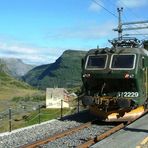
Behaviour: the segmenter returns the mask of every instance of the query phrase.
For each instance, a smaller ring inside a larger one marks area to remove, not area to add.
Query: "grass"
[[[27,97],[25,96],[30,96],[41,95],[45,94],[45,92],[37,90],[38,89],[35,89],[31,86],[26,83],[15,79],[8,74],[4,72],[1,72],[0,70],[0,112],[9,108],[10,107],[17,106],[17,102],[12,101],[13,98],[18,97],[19,97],[20,101],[23,98]]]
[[[13,98],[18,96],[23,97],[29,95],[29,96],[35,94],[39,92],[38,90],[34,90],[30,89],[32,90],[27,89],[23,89],[17,88],[18,89],[14,88],[0,88],[0,100],[9,100],[13,99]]]
[[[22,101],[26,102],[31,101],[35,102],[44,101],[46,100],[46,98],[45,94],[40,94],[42,93],[38,94],[40,93],[34,93],[36,94],[22,96],[16,96],[12,98],[12,102],[13,101],[17,102]]]
[[[39,122],[39,117],[38,115],[39,111],[38,110],[22,115],[13,115],[12,118],[12,130],[28,126],[36,124],[40,123]],[[40,116],[40,122],[42,122],[57,118],[60,118],[61,116],[61,109],[41,109]],[[4,132],[9,131],[9,123],[8,116],[4,119],[6,120],[0,120],[0,132]],[[67,114],[67,113],[69,114],[73,112],[73,110],[69,109],[63,109],[63,115]]]
[[[61,116],[61,109],[42,109],[40,115],[40,121],[42,122],[57,118]],[[39,116],[38,111],[34,111],[36,112],[32,112],[28,118],[26,120],[27,124],[25,125],[28,125],[26,126],[35,124],[39,123]],[[71,111],[70,110],[70,109],[63,109],[63,115]]]
[[[32,97],[30,96],[36,96],[38,93],[39,97],[41,94],[41,96],[45,94],[44,92],[38,90],[34,90],[18,89],[20,88],[16,89],[12,88],[13,89],[7,88],[9,89],[0,89],[0,112],[8,109],[9,107],[14,108],[18,105],[19,105],[18,102],[20,100],[28,97],[28,96]],[[14,99],[15,98],[20,99],[16,101],[13,101]]]
[[[36,90],[32,88],[32,87],[25,83],[20,81],[16,80],[8,75],[6,74],[0,73],[0,100],[10,100],[15,96],[24,96],[28,94],[32,94],[37,92],[38,91],[36,88]]]
[[[8,108],[11,107],[13,112],[12,117],[12,130],[27,126],[39,123],[39,118],[38,114],[39,112],[38,110],[34,111],[33,110],[39,104],[45,103],[45,91],[42,91],[35,89],[29,85],[23,82],[17,80],[13,78],[7,74],[3,72],[0,72],[0,132],[4,132],[9,131],[9,129]],[[60,109],[41,109],[40,120],[41,122],[46,121],[60,117],[61,115]],[[63,109],[63,115],[68,113],[66,112],[70,112],[73,110],[67,109]],[[5,113],[5,115],[2,114],[3,110]]]

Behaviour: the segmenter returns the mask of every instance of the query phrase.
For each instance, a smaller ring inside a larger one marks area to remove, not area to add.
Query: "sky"
[[[77,50],[83,50],[87,51],[92,48],[96,48],[98,44],[100,47],[104,47],[109,46],[108,40],[112,39],[117,36],[117,32],[114,32],[112,29],[117,27],[118,19],[117,7],[123,7],[122,18],[122,22],[127,22],[148,20],[148,0],[0,0],[0,57],[20,58],[26,63],[35,65],[39,65],[53,63],[64,51],[68,49]],[[133,31],[137,33],[148,32],[148,31],[138,30],[140,31]],[[139,38],[147,38],[146,35]]]

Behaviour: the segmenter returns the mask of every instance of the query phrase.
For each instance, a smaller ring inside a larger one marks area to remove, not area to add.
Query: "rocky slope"
[[[5,71],[14,77],[18,78],[19,77],[23,76],[24,75],[30,70],[34,67],[34,66],[23,63],[22,60],[14,58],[0,58],[0,64],[4,65],[3,66],[3,70]]]

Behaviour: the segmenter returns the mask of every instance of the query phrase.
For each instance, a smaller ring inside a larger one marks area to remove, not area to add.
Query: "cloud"
[[[13,40],[9,39],[8,41],[7,37],[5,40],[0,38],[0,57],[6,57],[17,58],[22,59],[25,63],[37,65],[52,63],[62,54],[65,49],[75,49],[87,50],[93,46],[93,47],[104,42],[104,40],[106,40],[113,37],[111,37],[114,33],[111,29],[115,26],[115,22],[109,21],[105,22],[98,23],[92,22],[88,22],[84,24],[82,22],[81,26],[79,23],[77,26],[75,26],[67,28],[57,28],[55,32],[55,30],[51,31],[46,36],[46,38],[44,38],[45,42],[47,45],[47,47],[37,46],[37,45],[21,42],[23,41],[13,39]],[[97,42],[102,42],[100,43]]]
[[[3,50],[10,51],[8,52],[13,53],[18,54],[16,53],[20,54],[19,53],[25,54],[23,53],[27,54],[31,54],[36,53],[36,50],[38,49],[27,46],[25,46],[21,44],[11,43],[12,44],[4,42],[0,42],[0,49]]]
[[[146,0],[118,0],[117,3],[117,5],[121,7],[122,5],[122,7],[126,6],[130,8],[133,8],[140,7],[148,5],[148,1]]]
[[[45,64],[54,62],[55,61],[57,57],[56,56],[58,51],[54,49],[50,49],[46,47],[34,47],[28,44],[21,43],[15,44],[17,43],[13,43],[1,42],[0,40],[0,57],[17,58],[22,59],[25,63],[37,65]]]
[[[115,23],[111,21],[106,21],[108,22],[103,22],[100,24],[87,24],[87,27],[85,23],[85,27],[83,26],[77,26],[69,28],[60,28],[56,30],[58,31],[50,32],[46,37],[49,39],[53,39],[64,40],[68,39],[67,40],[71,39],[71,40],[73,39],[86,40],[90,39],[88,40],[99,40],[97,39],[107,37],[112,35],[113,33],[112,29],[114,28],[115,24]]]
[[[100,0],[96,0],[96,2],[94,1],[93,3],[92,1],[88,9],[91,11],[98,12],[102,9],[101,6],[100,6],[96,3],[100,3],[98,4],[103,5],[102,1]]]
[[[55,56],[42,54],[42,55],[37,54],[39,55],[33,55],[35,56],[30,55],[28,56],[22,55],[21,58],[21,60],[22,58],[25,63],[28,63],[29,60],[29,64],[35,65],[39,65],[52,63],[58,58]]]

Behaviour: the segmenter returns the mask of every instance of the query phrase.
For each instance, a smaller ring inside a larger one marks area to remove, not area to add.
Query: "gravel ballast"
[[[63,131],[73,127],[81,125],[80,124],[80,123],[73,121],[63,121],[65,122],[58,120],[51,120],[53,121],[43,123],[38,125],[31,126],[27,128],[23,128],[18,130],[13,131],[10,133],[6,133],[0,134],[0,148],[4,148],[17,147],[22,146],[26,144],[31,143],[38,140],[51,136],[56,133],[60,133],[63,132]]]
[[[76,114],[69,116],[63,117],[63,119],[61,120],[56,119],[52,120],[39,124],[38,124],[24,128],[19,129],[11,132],[1,133],[0,136],[0,148],[16,148],[30,143],[34,142],[38,140],[44,139],[58,133],[60,133],[71,128],[78,126],[83,123],[87,122],[93,119],[94,117],[91,115],[90,115],[88,111],[85,111],[78,114]]]
[[[88,140],[95,137],[99,134],[100,135],[111,128],[115,126],[113,126],[109,125],[111,126],[101,125],[94,125],[96,124],[92,125],[92,126],[88,128],[84,128],[84,129],[77,132],[71,135],[66,136],[62,138],[56,140],[40,146],[40,147],[45,148],[70,148],[68,147],[72,148],[76,148],[78,145],[82,144]]]

